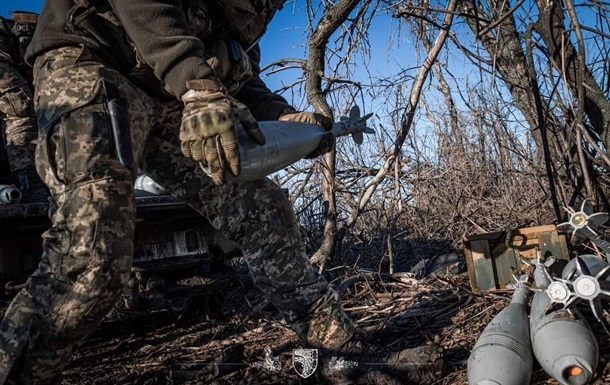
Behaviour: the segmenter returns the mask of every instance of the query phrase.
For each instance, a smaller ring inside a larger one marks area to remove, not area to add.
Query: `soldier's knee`
[[[269,206],[276,207],[282,207],[291,210],[291,204],[285,191],[276,184],[270,180],[266,178],[256,182],[261,183],[258,186],[256,194],[264,201],[262,202]]]
[[[265,197],[267,207],[271,207],[277,210],[278,214],[285,225],[295,225],[296,219],[292,205],[285,191],[269,179],[264,179]]]
[[[283,239],[283,242],[290,242],[300,241],[300,236],[296,217],[292,207],[291,203],[282,189],[274,183],[267,179],[256,182],[253,188],[253,194],[256,205],[257,214],[252,217],[258,217],[261,222],[256,226],[261,228],[255,231],[261,235],[263,231],[267,234],[274,234],[276,238]]]

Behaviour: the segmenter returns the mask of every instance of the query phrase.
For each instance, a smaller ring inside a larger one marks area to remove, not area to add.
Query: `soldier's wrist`
[[[186,86],[188,90],[202,91],[219,92],[226,92],[226,90],[222,84],[217,79],[209,77],[211,78],[195,79],[186,81]]]
[[[217,100],[224,100],[227,94],[226,90],[220,82],[213,78],[206,78],[202,79],[194,79],[186,82],[187,89],[185,93],[181,96],[181,100],[186,103],[202,100],[212,101]]]
[[[300,112],[294,108],[295,107],[289,106],[284,108],[279,112],[279,113],[277,117],[278,119],[285,115],[292,114]]]

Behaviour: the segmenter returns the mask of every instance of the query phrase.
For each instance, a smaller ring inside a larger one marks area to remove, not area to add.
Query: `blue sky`
[[[0,3],[0,16],[6,17],[9,16],[9,12],[15,10],[23,10],[27,11],[40,12],[41,9],[44,2],[44,0],[17,0],[19,1],[11,0],[2,0]]]
[[[370,42],[371,56],[369,66],[370,74],[364,73],[365,65],[358,65],[353,68],[357,71],[352,78],[365,83],[375,82],[375,78],[381,78],[397,72],[402,68],[416,68],[417,54],[413,49],[413,42],[405,40],[409,37],[398,32],[397,21],[382,12],[378,12],[370,29]],[[267,32],[261,41],[262,66],[281,58],[305,58],[307,22],[304,10],[305,1],[299,0],[288,0],[283,10],[279,12],[268,27]],[[45,0],[0,0],[0,16],[9,16],[10,11],[17,9],[39,12]],[[284,84],[290,84],[302,76],[302,71],[294,69],[280,72],[264,79],[271,90],[277,90]],[[454,57],[450,56],[445,57],[453,74],[460,79],[468,75],[470,65],[459,55]],[[591,17],[587,17],[588,10],[579,7],[579,17],[590,24],[594,23]],[[465,27],[456,25],[455,30],[460,34],[465,32]],[[527,10],[532,0],[528,0],[522,10]],[[457,23],[463,24],[458,18]]]

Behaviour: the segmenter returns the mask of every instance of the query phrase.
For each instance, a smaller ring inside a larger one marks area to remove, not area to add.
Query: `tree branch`
[[[390,172],[393,168],[394,163],[401,153],[401,149],[410,130],[420,97],[423,85],[435,62],[447,38],[453,19],[458,0],[450,0],[443,21],[442,28],[437,37],[418,73],[415,79],[410,93],[410,97],[401,120],[401,129],[395,141],[393,153],[388,155],[384,165],[369,184],[360,195],[358,204],[346,222],[346,227],[350,227],[354,225],[359,216],[366,206],[380,184]]]

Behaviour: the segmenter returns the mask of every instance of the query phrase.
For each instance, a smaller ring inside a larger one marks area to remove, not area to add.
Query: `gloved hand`
[[[278,119],[280,121],[287,121],[300,122],[320,125],[328,131],[332,130],[333,122],[330,118],[318,113],[305,111],[297,111],[290,109],[286,109]],[[306,158],[312,159],[328,152],[332,149],[335,143],[335,136],[329,132],[322,139],[317,149],[307,156]]]
[[[206,79],[187,81],[188,90],[181,98],[184,103],[184,107],[179,137],[181,141],[181,150],[185,156],[201,162],[205,166],[209,168],[213,183],[220,185],[224,183],[227,170],[236,177],[240,172],[239,150],[237,140],[237,124],[241,123],[244,130],[255,142],[261,145],[265,143],[265,139],[256,121],[246,106],[225,93],[224,89],[214,80]]]

